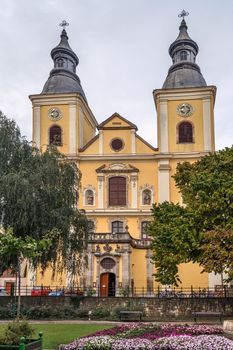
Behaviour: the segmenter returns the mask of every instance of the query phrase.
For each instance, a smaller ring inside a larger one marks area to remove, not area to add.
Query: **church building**
[[[41,93],[30,96],[33,109],[33,140],[38,148],[42,148],[49,144],[56,144],[58,150],[69,158],[76,161],[82,174],[82,184],[79,195],[79,209],[84,209],[89,220],[90,228],[88,243],[88,265],[79,278],[80,286],[99,290],[101,296],[110,296],[130,288],[139,293],[147,293],[159,287],[153,276],[154,270],[151,260],[150,241],[146,229],[151,219],[151,204],[166,201],[182,204],[182,199],[172,176],[175,175],[177,163],[185,161],[193,162],[215,150],[214,131],[214,108],[216,87],[207,84],[196,61],[199,48],[196,42],[189,37],[187,25],[183,14],[177,38],[168,48],[172,63],[162,87],[153,91],[154,102],[157,116],[152,116],[149,127],[154,127],[157,120],[158,140],[158,147],[155,148],[142,138],[134,122],[117,113],[107,116],[105,121],[98,123],[89,105],[76,70],[79,60],[75,52],[71,49],[64,23],[59,44],[50,52],[54,65]],[[205,288],[220,284],[217,276],[201,272],[201,268],[196,264],[189,263],[180,265],[179,272],[183,287],[198,287]],[[42,278],[38,270],[34,280],[34,285],[69,285],[69,276],[63,276],[52,282],[49,270]]]

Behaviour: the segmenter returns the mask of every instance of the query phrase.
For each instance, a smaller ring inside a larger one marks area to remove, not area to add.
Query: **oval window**
[[[114,260],[110,258],[105,258],[101,261],[100,265],[105,269],[112,269],[116,264]]]

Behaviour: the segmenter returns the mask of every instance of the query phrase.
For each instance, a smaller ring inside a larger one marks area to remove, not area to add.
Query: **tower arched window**
[[[126,178],[124,177],[111,177],[109,180],[109,206],[126,206]]]
[[[180,54],[180,60],[187,60],[188,55],[187,51],[181,51]]]
[[[183,122],[179,124],[178,129],[178,143],[193,143],[193,127],[191,123],[189,122]]]
[[[151,198],[152,198],[151,194],[151,190],[147,189],[145,189],[144,191],[143,189],[142,196],[142,204],[145,205],[151,205]]]
[[[85,205],[94,205],[94,194],[92,190],[89,189],[85,191]]]
[[[62,132],[61,128],[57,125],[54,125],[50,128],[49,133],[49,144],[52,145],[58,146],[62,146]]]
[[[121,221],[113,221],[112,224],[112,233],[114,234],[119,233],[123,233],[124,231],[123,222]]]

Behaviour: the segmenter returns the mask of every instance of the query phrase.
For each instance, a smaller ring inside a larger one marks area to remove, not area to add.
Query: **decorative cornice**
[[[114,166],[115,164],[112,164],[107,167],[106,166],[105,164],[96,169],[96,172],[99,173],[107,174],[112,173],[132,173],[139,172],[139,169],[138,169],[130,164],[127,165],[123,164],[119,164],[118,168],[117,165],[118,165],[117,163],[115,168]]]

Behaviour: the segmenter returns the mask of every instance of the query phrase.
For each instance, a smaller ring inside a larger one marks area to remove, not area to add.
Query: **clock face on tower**
[[[51,108],[48,113],[49,120],[50,118],[52,121],[56,121],[62,118],[62,116],[61,111],[57,108]]]
[[[177,106],[177,114],[182,117],[188,117],[192,115],[193,113],[193,108],[190,104],[186,103],[183,103]]]

